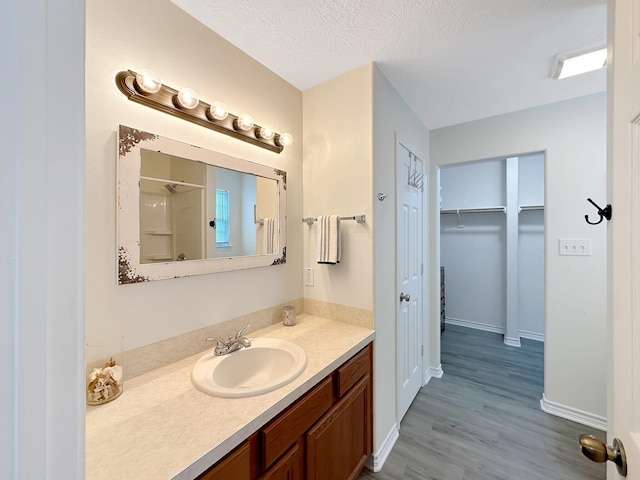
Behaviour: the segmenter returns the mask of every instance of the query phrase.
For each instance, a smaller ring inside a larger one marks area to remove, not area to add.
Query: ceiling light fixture
[[[552,68],[552,77],[555,79],[561,79],[597,70],[606,66],[607,56],[607,51],[606,47],[600,47],[578,52],[566,53],[557,55]]]
[[[209,104],[199,99],[198,95],[193,90],[185,88],[179,91],[161,83],[158,75],[154,72],[147,70],[137,73],[131,70],[120,71],[116,76],[116,83],[120,91],[130,100],[210,129],[233,137],[280,154],[285,147],[293,142],[293,137],[288,133],[277,134],[272,127],[256,125],[251,117],[246,114],[238,116],[231,114],[224,103],[217,101]]]

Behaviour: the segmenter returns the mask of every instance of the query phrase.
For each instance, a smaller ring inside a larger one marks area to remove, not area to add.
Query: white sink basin
[[[251,340],[251,347],[241,349],[223,356],[215,356],[211,349],[197,361],[192,370],[191,377],[193,385],[203,392],[213,396],[234,398],[254,396],[272,391],[292,381],[299,376],[306,367],[307,359],[304,350],[296,344],[284,340],[268,338],[256,338]]]

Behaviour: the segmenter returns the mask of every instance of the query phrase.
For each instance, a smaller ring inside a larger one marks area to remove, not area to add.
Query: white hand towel
[[[321,216],[317,218],[317,263],[322,264],[336,264],[340,262],[341,258],[340,220],[338,215],[332,215],[328,216]]]
[[[277,243],[276,241],[277,237],[277,218],[265,218],[263,226],[263,252],[266,254],[278,253],[275,250]]]

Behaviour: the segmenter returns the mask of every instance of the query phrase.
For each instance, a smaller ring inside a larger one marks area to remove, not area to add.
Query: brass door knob
[[[592,435],[582,434],[579,438],[582,453],[591,460],[598,463],[603,463],[607,461],[611,461],[615,463],[619,474],[623,476],[627,476],[627,463],[625,451],[622,443],[619,439],[614,438],[612,448]]]

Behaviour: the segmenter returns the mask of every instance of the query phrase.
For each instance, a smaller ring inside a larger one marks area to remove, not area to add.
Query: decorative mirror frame
[[[120,125],[118,131],[117,200],[118,284],[126,284],[181,277],[284,264],[286,260],[286,194],[287,176],[285,171],[230,156],[129,127]],[[162,152],[162,153],[232,170],[245,172],[277,181],[278,206],[278,227],[279,253],[153,263],[141,263],[140,254],[140,196],[141,154],[142,149]]]

